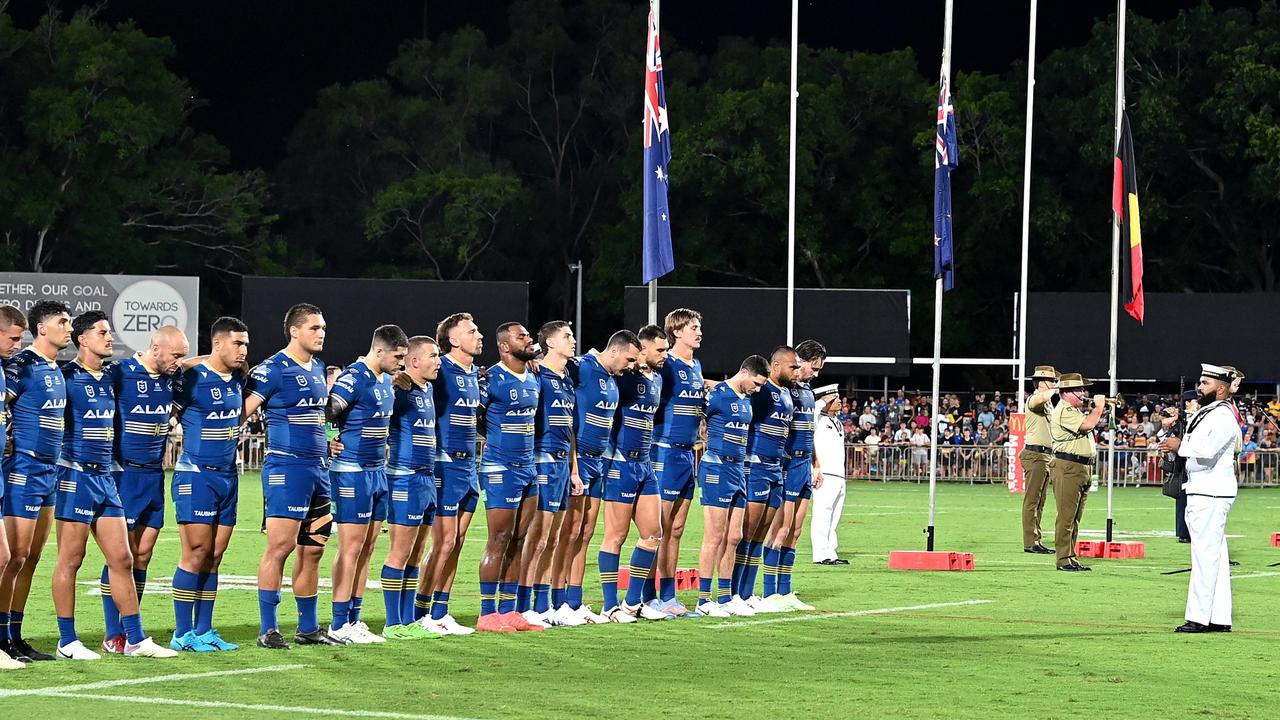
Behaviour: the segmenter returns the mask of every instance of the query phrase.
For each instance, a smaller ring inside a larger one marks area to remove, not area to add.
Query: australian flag
[[[659,40],[659,0],[651,0],[647,36],[643,129],[644,179],[644,198],[643,283],[648,283],[674,270],[668,198],[668,166],[671,155],[669,123],[666,105]]]
[[[935,160],[934,235],[933,239],[935,259],[934,278],[942,278],[944,291],[948,291],[954,288],[954,259],[950,173],[958,164],[958,148],[955,115],[949,80],[944,73],[941,77],[937,114],[937,127]]]

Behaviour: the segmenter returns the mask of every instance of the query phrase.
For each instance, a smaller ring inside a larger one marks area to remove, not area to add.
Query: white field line
[[[1258,573],[1253,573],[1241,575],[1234,575],[1230,578],[1234,581],[1234,580],[1265,577],[1275,577],[1280,576],[1280,572],[1256,572]]]
[[[838,618],[870,616],[931,609],[987,604],[994,601],[982,599],[971,599],[962,601],[862,610],[856,611],[810,614],[786,617],[736,622],[725,622],[703,626],[709,628],[734,628],[758,625],[821,620]]]
[[[1004,560],[983,558],[977,562],[983,565],[990,564],[1039,566],[1048,569],[1052,569],[1054,560],[1046,555],[1047,561],[1021,560]],[[1126,562],[1119,562],[1115,564],[1097,565],[1111,569],[1116,568],[1138,570],[1168,570],[1168,566],[1137,565]],[[1082,558],[1088,561],[1101,561],[1122,560],[1118,558]]]
[[[219,579],[219,590],[252,591],[257,591],[257,577],[253,575],[244,575],[222,574]],[[148,579],[145,595],[172,595],[172,576],[156,576]],[[90,588],[84,593],[89,596],[101,596],[99,580],[81,580],[77,584]],[[381,590],[380,580],[371,576],[366,585],[367,590]],[[319,578],[318,587],[324,589],[331,589],[332,585],[330,578]],[[282,590],[291,590],[291,579],[287,576],[282,579]]]
[[[469,720],[452,716],[413,714],[381,711],[361,710],[351,710],[266,704],[256,704],[149,697],[143,696],[123,696],[69,692],[50,692],[38,693],[43,697],[122,702],[134,705],[159,705],[251,711],[274,714],[295,714],[313,717],[334,717],[371,718],[397,720]]]
[[[306,665],[292,664],[207,672],[174,674],[146,677],[103,681],[72,685],[27,689],[16,689],[0,690],[0,697],[39,695],[47,695],[139,685],[189,680],[213,677],[246,675],[304,669]]]
[[[1175,532],[1164,530],[1140,531],[1136,531],[1118,532],[1113,532],[1113,537],[1120,538],[1171,538],[1175,537]],[[1105,537],[1106,534],[1105,529],[1081,529],[1078,535],[1093,537]],[[1235,539],[1243,538],[1246,535],[1229,534],[1224,537]],[[1047,528],[1042,532],[1046,535],[1054,535],[1055,531]]]

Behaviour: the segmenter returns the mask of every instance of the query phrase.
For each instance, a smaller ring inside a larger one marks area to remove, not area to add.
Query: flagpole
[[[1018,411],[1026,413],[1026,353],[1028,285],[1029,225],[1029,215],[1031,195],[1032,135],[1035,74],[1035,58],[1038,0],[1031,0],[1028,41],[1029,47],[1028,54],[1024,151],[1024,175],[1021,246],[1021,263],[1018,332]]]
[[[786,331],[786,345],[793,345],[794,339],[795,258],[796,167],[797,141],[798,67],[798,30],[799,0],[792,0],[791,35],[790,100],[788,214],[787,228],[788,232],[787,312]]]
[[[1118,392],[1117,357],[1120,268],[1120,225],[1112,218],[1111,294],[1109,360],[1109,396],[1115,398]],[[1118,0],[1117,29],[1116,77],[1114,147],[1119,147],[1124,101],[1124,59],[1126,0]],[[1113,508],[1113,492],[1116,467],[1116,454],[1115,450],[1118,431],[1113,423],[1109,423],[1112,429],[1108,447],[1107,472],[1107,505],[1106,542],[1112,542],[1114,525]],[[1114,408],[1107,411],[1114,412]]]
[[[656,279],[649,282],[648,287],[648,324],[657,324],[657,281]]]
[[[927,541],[927,551],[933,551],[935,544],[935,507],[937,476],[937,465],[939,422],[940,409],[939,405],[942,327],[943,279],[940,275],[935,281],[934,348],[932,371],[932,408],[930,450],[929,493],[929,504],[928,523],[926,531]],[[942,75],[950,84],[951,45],[953,10],[953,0],[945,0],[944,39],[942,58]]]

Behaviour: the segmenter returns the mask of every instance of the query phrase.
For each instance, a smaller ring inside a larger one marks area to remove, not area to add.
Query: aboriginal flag
[[[1114,160],[1113,197],[1112,202],[1116,222],[1119,226],[1122,244],[1121,257],[1122,298],[1125,311],[1142,324],[1144,317],[1143,256],[1133,143],[1127,113],[1122,113],[1120,137]]]

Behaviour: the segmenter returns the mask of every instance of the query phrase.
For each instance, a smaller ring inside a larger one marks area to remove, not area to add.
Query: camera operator
[[[1197,389],[1200,408],[1189,420],[1185,436],[1181,439],[1169,437],[1159,444],[1162,451],[1173,452],[1186,459],[1186,481],[1183,487],[1187,497],[1186,521],[1191,537],[1192,565],[1185,616],[1186,622],[1174,630],[1181,633],[1230,632],[1232,607],[1229,558],[1225,532],[1228,514],[1236,498],[1238,485],[1236,462],[1242,446],[1241,433],[1242,418],[1232,399],[1244,376],[1231,366],[1203,364]]]
[[[1182,487],[1186,480],[1185,459],[1178,456],[1176,452],[1164,452],[1161,456],[1162,470],[1164,478],[1163,493],[1175,499],[1175,534],[1179,543],[1190,543],[1190,536],[1186,523],[1185,514],[1187,499]],[[1180,399],[1183,408],[1172,406],[1160,411],[1160,428],[1157,433],[1157,440],[1162,443],[1166,438],[1181,438],[1186,434],[1187,420],[1200,408],[1197,401],[1198,393],[1194,390],[1183,391]]]

